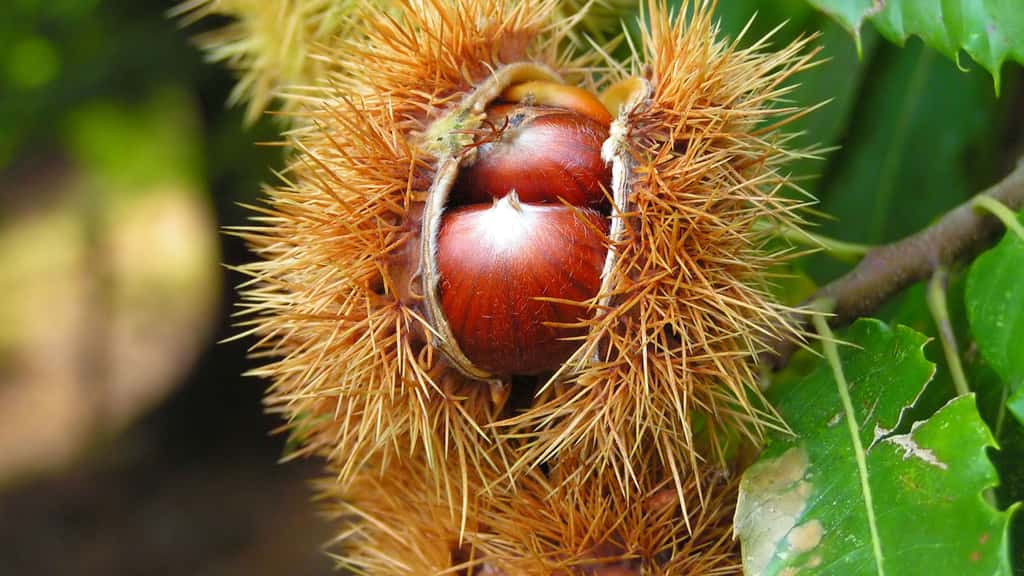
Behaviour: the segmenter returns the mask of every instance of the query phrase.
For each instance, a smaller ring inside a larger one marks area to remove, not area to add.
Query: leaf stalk
[[[926,298],[932,316],[937,328],[954,386],[958,396],[963,396],[970,392],[961,361],[954,331],[949,317],[946,293],[948,274],[947,266],[939,266],[935,270],[929,282]]]

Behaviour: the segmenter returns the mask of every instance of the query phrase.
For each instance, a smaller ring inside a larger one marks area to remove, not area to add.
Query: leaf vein
[[[842,403],[852,441],[871,538],[872,550],[878,576],[885,576],[884,561],[874,508],[871,488],[868,474],[865,451],[860,436],[860,427],[857,421],[847,383],[843,372],[834,338],[823,315],[814,315],[813,320],[815,327],[822,339],[823,350],[832,369]]]

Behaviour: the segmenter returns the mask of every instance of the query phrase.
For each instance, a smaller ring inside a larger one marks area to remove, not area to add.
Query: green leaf
[[[1011,231],[1007,233],[998,245],[979,256],[971,266],[968,274],[965,298],[972,335],[983,358],[1014,392],[1024,386],[1024,241]],[[1018,218],[1024,222],[1024,212]]]
[[[832,17],[850,31],[859,42],[860,30],[864,20],[877,11],[875,0],[808,0],[810,4]]]
[[[1001,64],[1008,58],[1024,64],[1024,10],[1018,0],[891,0],[885,3],[874,0],[809,0],[811,4],[834,17],[858,38],[864,20],[870,19],[885,38],[901,46],[912,34],[921,37],[925,43],[950,58],[959,62],[959,51],[963,50],[993,75],[998,94]]]
[[[735,530],[742,543],[746,575],[908,575],[1010,574],[1007,535],[1010,511],[999,511],[987,503],[982,494],[999,482],[985,451],[995,442],[978,414],[973,395],[952,400],[927,421],[911,424],[905,414],[932,376],[935,368],[923,355],[924,336],[905,327],[891,328],[876,320],[860,320],[842,338],[840,362],[849,387],[853,413],[844,412],[833,374],[824,359],[808,377],[768,394],[796,436],[773,438],[757,462],[744,473],[735,521]]]
[[[890,324],[906,326],[926,336],[937,344],[926,349],[926,357],[937,365],[935,374],[908,414],[914,419],[926,419],[957,395],[950,372],[947,358],[938,342],[939,335],[926,298],[926,282],[920,282],[913,285],[877,311],[876,317]],[[962,351],[970,342],[963,296],[967,272],[950,274],[947,291],[950,318],[959,347]],[[979,411],[984,418],[986,412],[981,408],[982,402],[978,393]],[[979,392],[973,380],[969,378],[972,392]],[[962,358],[968,370],[973,366],[966,358]]]
[[[787,131],[797,135],[792,142],[793,147],[814,147],[825,148],[837,146],[849,127],[860,91],[867,79],[868,63],[859,59],[853,44],[837,23],[816,13],[806,29],[809,33],[815,30],[821,37],[815,44],[821,48],[819,56],[822,63],[794,78],[795,90],[788,97],[796,105],[807,108],[828,101],[826,105],[810,114],[798,118],[787,127]],[[791,166],[792,174],[798,178],[813,177],[807,180],[800,180],[801,186],[812,195],[819,196],[820,173],[826,168],[826,162],[816,158],[798,158]],[[863,49],[865,54],[873,54],[878,44],[877,35],[865,36]],[[826,158],[832,153],[824,153]]]
[[[1005,507],[1024,500],[1024,427],[1019,416],[1016,420],[1011,417],[1006,417],[1001,426],[1002,430],[997,439],[1001,449],[991,455],[998,472],[1001,482],[994,492],[999,506]],[[1012,562],[1018,576],[1024,572],[1024,514],[1015,514],[1011,528],[1011,546]]]
[[[996,166],[990,162],[1000,154],[993,148],[1000,125],[1002,105],[995,100],[984,76],[964,74],[917,41],[903,50],[882,43],[876,48],[841,147],[826,168],[818,191],[823,211],[837,218],[823,223],[819,232],[841,240],[871,244],[893,241],[924,228],[943,213],[967,200],[994,179]],[[847,268],[823,258],[815,258],[810,272],[820,282],[829,281]]]
[[[795,136],[789,143],[793,148],[810,147],[821,149],[836,146],[848,126],[861,84],[866,80],[867,62],[860,59],[849,34],[834,20],[817,12],[803,0],[732,0],[715,5],[715,17],[720,26],[720,34],[734,39],[745,29],[744,41],[749,44],[772,32],[771,47],[783,46],[802,35],[816,34],[820,37],[813,43],[820,51],[817,57],[818,65],[797,75],[787,83],[795,88],[785,99],[794,106],[808,108],[828,101],[827,105],[790,123],[785,130]],[[803,157],[795,159],[789,168],[808,192],[814,195],[818,182],[817,176],[825,165],[819,158]],[[871,54],[878,43],[876,34],[865,35],[864,54]]]
[[[1021,387],[1008,398],[1007,405],[1007,410],[1022,424],[1024,424],[1024,387]]]

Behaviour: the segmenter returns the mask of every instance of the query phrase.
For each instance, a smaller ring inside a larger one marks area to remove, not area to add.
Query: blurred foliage
[[[826,234],[852,241],[872,243],[891,241],[921,229],[944,212],[962,202],[999,176],[995,163],[1000,127],[1004,125],[1004,116],[983,73],[965,74],[917,42],[904,49],[882,46],[866,86],[858,99],[858,106],[842,154],[834,157],[822,195],[822,209],[838,219],[822,227]],[[816,271],[823,276],[835,275],[836,269],[820,263]]]
[[[102,163],[107,170],[144,174],[173,173],[187,166],[193,182],[210,181],[216,185],[215,194],[234,196],[219,205],[231,210],[232,220],[240,221],[243,212],[230,208],[235,200],[254,197],[275,166],[281,166],[280,150],[256,147],[253,143],[279,139],[274,123],[265,119],[246,131],[241,129],[242,110],[232,109],[226,114],[220,112],[233,83],[223,72],[205,64],[200,54],[187,41],[202,25],[184,32],[165,16],[170,4],[164,1],[92,0],[7,0],[0,9],[0,43],[7,48],[0,57],[0,171],[36,154],[64,153],[83,161]],[[153,133],[134,148],[125,147],[123,138],[147,129],[131,121],[136,113],[146,114],[145,106],[178,118],[200,98],[200,141],[192,143],[166,139],[173,134]]]
[[[5,287],[0,312],[0,418],[9,424],[0,433],[0,484],[67,466],[144,414],[184,380],[218,323],[222,280],[217,225],[207,191],[199,101],[186,79],[168,79],[159,67],[120,83],[122,61],[89,62],[87,68],[66,67],[80,56],[75,51],[107,50],[108,39],[96,35],[94,48],[71,36],[110,26],[112,19],[132,30],[140,15],[83,4],[20,2],[14,17],[0,19],[5,23],[21,19],[35,26],[16,29],[2,98],[12,108],[0,117],[11,129],[0,129],[8,153],[0,193],[5,205],[0,217],[0,285]],[[90,84],[89,74],[111,79],[110,85]],[[178,40],[176,51],[187,53],[187,47]],[[152,13],[154,32],[162,21]],[[175,46],[165,33],[168,50]]]
[[[260,384],[240,377],[246,367],[244,342],[213,345],[233,333],[229,316],[236,277],[218,263],[238,264],[247,258],[242,241],[220,234],[219,226],[241,224],[247,215],[237,202],[253,202],[282,160],[281,149],[257,144],[279,139],[277,125],[265,119],[243,130],[243,111],[224,104],[235,82],[227,72],[205,63],[190,39],[205,23],[183,31],[167,16],[170,0],[1,0],[0,9],[0,273],[0,420],[0,517],[17,520],[0,525],[0,574],[309,575],[330,573],[327,560],[315,546],[331,535],[308,505],[305,483],[316,470],[275,466],[284,440],[266,436],[276,423],[262,413]]]
[[[152,96],[140,102],[122,103],[107,99],[86,103],[69,113],[63,131],[67,148],[77,163],[128,192],[140,186],[156,184],[174,184],[197,185],[203,181],[203,159],[199,146],[199,134],[193,101],[179,88],[160,87],[154,90]]]
[[[884,36],[900,46],[912,35],[920,36],[927,45],[959,63],[961,50],[965,52],[992,74],[998,93],[1003,62],[1008,59],[1024,64],[1024,11],[1018,0],[960,0],[955,2],[906,1],[880,2],[873,0],[808,0],[838,20],[857,37],[865,19],[870,20]]]
[[[225,110],[225,100],[234,80],[206,63],[189,43],[190,33],[176,28],[166,15],[167,1],[9,0],[0,11],[0,99],[0,247],[5,263],[0,279],[7,296],[0,305],[0,394],[8,423],[0,440],[7,447],[0,461],[0,479],[65,464],[83,449],[94,449],[182,381],[230,309],[225,284],[219,262],[239,263],[244,257],[240,242],[220,237],[218,225],[242,223],[244,215],[238,201],[251,201],[282,160],[280,149],[255,144],[279,138],[275,124],[265,120],[243,131],[241,110]],[[21,420],[41,413],[50,415],[35,427]],[[233,379],[243,370],[232,367]]]

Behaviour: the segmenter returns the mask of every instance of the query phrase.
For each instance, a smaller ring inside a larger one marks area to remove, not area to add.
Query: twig
[[[988,244],[998,229],[998,220],[988,215],[979,214],[972,199],[949,212],[936,223],[920,232],[897,242],[877,247],[869,252],[852,271],[820,289],[813,299],[830,298],[836,302],[832,324],[840,324],[872,312],[894,295],[914,283],[930,277],[936,267],[973,256]],[[997,184],[982,193],[999,201],[1014,211],[1019,210],[1024,203],[1024,161],[1020,161],[1013,172]]]
[[[896,242],[872,248],[850,272],[821,288],[807,302],[824,299],[834,301],[834,314],[830,319],[831,325],[840,325],[871,313],[889,299],[914,283],[929,278],[937,267],[970,258],[990,244],[999,229],[999,219],[978,211],[977,197],[951,210],[934,224],[919,232]],[[1014,211],[1020,210],[1024,203],[1024,157],[1012,172],[1001,181],[980,194],[994,199]],[[777,354],[775,365],[784,365],[796,345],[780,341],[773,351]]]

